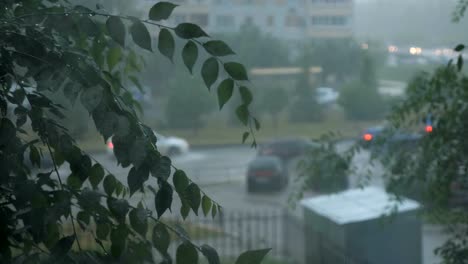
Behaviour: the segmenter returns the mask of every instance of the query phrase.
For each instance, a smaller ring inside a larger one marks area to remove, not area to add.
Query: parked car
[[[324,105],[327,104],[331,104],[336,103],[339,97],[339,91],[338,93],[335,89],[327,87],[318,87],[316,90],[316,97],[317,103]]]
[[[280,158],[281,160],[286,161],[292,158],[305,154],[308,148],[317,147],[319,146],[319,144],[305,138],[282,138],[284,139],[279,139],[268,142],[259,146],[258,156],[275,156]]]
[[[184,139],[178,137],[168,136],[164,136],[155,132],[154,133],[157,138],[156,146],[162,155],[166,155],[171,157],[186,153],[189,151],[189,143]],[[108,153],[113,154],[113,149],[114,147],[112,142],[112,138],[107,141],[107,149]]]
[[[270,156],[257,156],[254,160],[249,163],[247,173],[247,190],[249,193],[253,192],[262,187],[270,189],[280,190],[285,187],[288,183],[288,174],[287,169],[283,162],[278,157]]]

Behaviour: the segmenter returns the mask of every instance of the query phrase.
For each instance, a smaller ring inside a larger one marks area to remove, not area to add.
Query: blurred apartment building
[[[209,33],[228,33],[238,31],[243,24],[252,24],[259,28],[263,31],[281,39],[298,41],[309,38],[340,38],[351,37],[353,33],[353,0],[170,0],[179,5],[175,10],[171,18],[167,23],[173,25],[184,22],[197,23]],[[147,10],[158,1],[154,0],[141,0],[137,8],[141,10]]]

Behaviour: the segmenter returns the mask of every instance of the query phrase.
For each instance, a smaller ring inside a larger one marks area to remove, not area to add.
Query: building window
[[[191,16],[191,22],[199,25],[200,26],[204,27],[208,25],[208,15],[206,14],[194,14],[192,15]]]
[[[348,3],[351,1],[349,0],[312,0],[310,1],[314,4],[339,4]]]
[[[216,17],[216,25],[219,27],[233,27],[235,23],[235,21],[234,16],[230,15],[220,15]]]
[[[323,26],[342,26],[347,24],[348,22],[348,18],[344,16],[313,16],[312,15],[311,20],[312,25]]]
[[[274,26],[274,17],[270,15],[270,16],[267,17],[267,26]]]
[[[285,26],[290,27],[305,27],[306,23],[304,18],[300,16],[297,15],[294,9],[290,9],[288,14],[285,19]]]

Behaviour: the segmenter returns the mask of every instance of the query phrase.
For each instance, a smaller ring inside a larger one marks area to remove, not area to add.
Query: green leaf
[[[184,242],[177,248],[176,255],[176,264],[197,264],[199,260],[198,255],[198,253],[196,249],[193,245],[188,242]]]
[[[219,71],[219,65],[217,60],[213,57],[209,58],[203,63],[201,71],[202,79],[203,77],[204,82],[208,89],[215,83],[218,77]]]
[[[72,173],[67,179],[67,184],[70,188],[75,189],[80,189],[83,183],[77,175]]]
[[[220,259],[218,254],[214,248],[208,245],[205,244],[201,246],[201,251],[208,261],[208,264],[221,264]]]
[[[120,225],[116,228],[111,231],[111,253],[114,258],[119,258],[124,251],[125,250],[126,242],[128,234],[128,231],[125,225],[121,224],[123,225]]]
[[[260,249],[262,250],[257,250],[247,251],[241,254],[236,261],[235,264],[260,264],[264,258],[268,253],[271,249]]]
[[[101,103],[103,96],[103,91],[101,87],[102,86],[95,86],[93,87],[87,88],[87,89],[83,91],[80,97],[80,100],[83,106],[90,112],[94,111],[95,108]]]
[[[145,209],[141,207],[140,207],[130,211],[129,216],[130,223],[133,229],[144,237],[146,237],[147,230],[148,226],[147,219],[147,213]]]
[[[184,220],[186,219],[190,212],[190,206],[187,204],[188,203],[183,201],[182,204],[182,206],[180,208],[180,213]]]
[[[39,151],[34,145],[30,145],[30,150],[29,157],[32,164],[38,167],[42,166],[41,165],[41,157]]]
[[[249,112],[248,108],[245,104],[241,104],[243,105],[238,106],[236,110],[236,114],[239,120],[246,126],[248,125]]]
[[[252,93],[251,93],[250,89],[244,86],[240,86],[239,89],[239,90],[243,104],[248,105],[250,105],[253,99]]]
[[[107,200],[107,204],[109,209],[114,216],[115,216],[118,221],[124,222],[130,207],[128,201],[124,199],[117,199],[109,197]]]
[[[207,216],[210,211],[210,210],[212,206],[212,202],[210,198],[205,195],[204,195],[202,199],[202,208],[204,216]]]
[[[182,194],[183,194],[185,190],[189,185],[189,180],[184,171],[180,170],[176,170],[173,176],[173,184],[177,193]]]
[[[157,223],[154,227],[153,229],[152,240],[154,246],[161,254],[165,255],[167,252],[170,242],[170,235],[166,227],[161,223]]]
[[[149,33],[147,28],[142,22],[138,20],[135,20],[130,28],[130,32],[135,43],[142,48],[147,50],[152,51],[151,38],[150,33]]]
[[[53,256],[55,258],[60,259],[64,257],[70,250],[75,240],[75,235],[70,235],[72,236],[67,236],[60,239],[51,250],[51,256]]]
[[[96,234],[97,238],[101,239],[102,240],[107,240],[107,236],[109,235],[110,231],[110,227],[107,223],[99,222],[98,222],[96,226]]]
[[[224,68],[226,71],[233,79],[238,80],[248,80],[247,72],[245,68],[242,64],[235,62],[226,62],[228,63],[224,63]]]
[[[111,38],[123,47],[125,46],[125,39],[126,33],[125,26],[121,19],[116,16],[112,16],[107,19],[106,23],[106,27],[109,34]]]
[[[249,137],[250,133],[248,132],[244,132],[242,138],[242,143],[244,144],[248,137]]]
[[[77,220],[85,224],[85,225],[89,225],[90,221],[90,214],[88,212],[84,211],[79,211],[81,212],[78,212],[77,216]]]
[[[94,164],[89,173],[89,180],[94,190],[95,189],[96,189],[98,185],[102,180],[104,177],[104,171],[101,165],[97,163],[95,164]]]
[[[190,206],[196,215],[198,215],[198,210],[200,206],[201,200],[201,195],[199,187],[196,184],[192,183],[186,188],[186,189],[184,192],[184,198],[188,201]]]
[[[169,18],[173,11],[178,5],[168,2],[159,2],[154,5],[151,8],[149,12],[149,19],[152,20],[157,21],[164,20]]]
[[[260,125],[259,121],[255,118],[253,118],[256,130],[258,131],[260,129]]]
[[[184,39],[188,39],[204,37],[209,37],[198,25],[190,23],[182,23],[178,25],[177,25],[175,29],[175,32],[177,36]]]
[[[218,56],[218,57],[230,55],[234,55],[235,54],[232,50],[225,42],[218,40],[213,40],[207,42],[203,44],[203,46],[208,53],[214,56]]]
[[[223,107],[229,100],[232,96],[234,87],[234,82],[232,79],[228,78],[228,79],[223,80],[219,85],[217,90],[218,100],[220,111]]]
[[[185,45],[182,51],[182,58],[185,65],[188,69],[190,73],[193,73],[193,67],[197,60],[198,56],[198,48],[196,44],[192,41],[188,41]]]
[[[155,203],[156,211],[159,219],[162,216],[167,209],[171,210],[171,206],[173,198],[173,190],[171,186],[166,182],[165,181],[161,181],[160,188],[157,193],[155,199]]]
[[[111,196],[114,191],[115,191],[117,183],[115,177],[112,175],[107,175],[104,180],[103,184],[104,190],[105,191],[107,195]]]
[[[128,174],[128,175],[127,179],[130,192],[130,196],[131,196],[138,190],[142,189],[143,187],[143,183],[148,179],[149,173],[145,168],[136,169],[136,167],[132,167]]]
[[[457,67],[458,71],[461,71],[463,67],[464,62],[463,57],[462,55],[459,55],[457,61]]]
[[[107,63],[109,71],[112,71],[117,64],[122,61],[122,52],[120,47],[116,46],[109,49],[107,55]]]
[[[80,87],[73,82],[68,82],[64,87],[63,89],[63,93],[66,99],[67,98],[69,100],[73,107],[76,100],[76,99],[78,96],[80,91]]]
[[[130,76],[128,77],[131,82],[137,87],[139,91],[143,92],[143,87],[137,78],[138,77],[132,76]]]
[[[171,171],[171,159],[165,156],[162,156],[157,163],[155,161],[151,169],[151,172],[153,176],[166,182],[170,175]]]
[[[212,216],[212,218],[216,218],[215,217],[217,213],[217,206],[213,205],[211,210]]]
[[[454,51],[459,52],[465,49],[465,45],[461,44],[457,45],[454,49]]]
[[[162,28],[160,32],[158,39],[158,48],[161,54],[169,58],[172,62],[174,53],[175,47],[175,41],[172,35],[168,29]]]

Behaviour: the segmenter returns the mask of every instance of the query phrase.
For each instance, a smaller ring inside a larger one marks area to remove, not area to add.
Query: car
[[[260,156],[275,156],[280,158],[281,160],[286,161],[299,156],[305,154],[308,148],[317,147],[321,146],[319,144],[305,138],[284,138],[278,139],[260,145],[257,155]]]
[[[316,90],[316,100],[318,104],[322,104],[323,105],[336,103],[339,97],[339,91],[338,93],[335,89],[327,87],[318,87]]]
[[[423,133],[416,133],[398,130],[394,131],[386,137],[386,133],[393,129],[387,125],[381,125],[365,129],[361,134],[359,141],[362,147],[369,149],[373,151],[378,147],[377,151],[386,151],[390,148],[400,147],[408,149],[416,146],[418,141],[423,137]],[[425,126],[424,129],[424,133],[429,134],[434,132],[434,128],[432,119],[430,115],[428,115],[422,120]]]
[[[162,155],[166,155],[172,157],[183,154],[188,152],[190,148],[189,143],[184,139],[178,137],[170,136],[165,136],[160,134],[153,131],[157,139],[156,145],[159,151]],[[107,143],[107,149],[110,154],[113,154],[113,150],[114,146],[112,142],[112,138],[110,138]]]
[[[262,187],[270,189],[280,190],[287,186],[288,182],[288,174],[287,169],[282,160],[277,157],[273,156],[258,156],[249,163],[247,171],[247,192],[251,193],[257,190]]]

